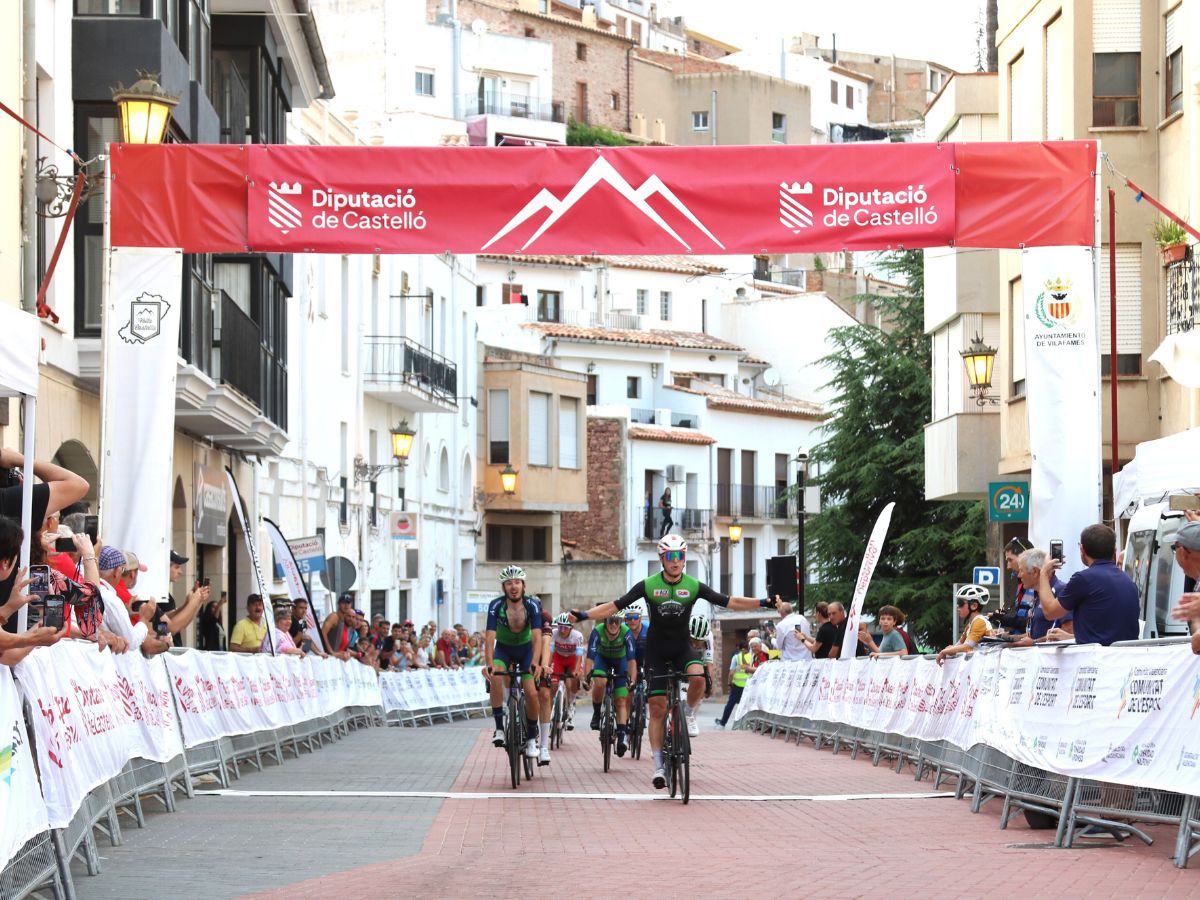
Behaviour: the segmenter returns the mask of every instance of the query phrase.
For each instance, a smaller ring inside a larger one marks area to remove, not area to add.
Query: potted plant
[[[1168,219],[1160,219],[1154,225],[1152,231],[1156,243],[1160,250],[1165,265],[1184,260],[1187,250],[1187,232],[1179,223]]]

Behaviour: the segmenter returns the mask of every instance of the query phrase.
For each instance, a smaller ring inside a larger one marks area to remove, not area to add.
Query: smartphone
[[[64,618],[65,602],[62,597],[47,597],[44,602],[44,606],[42,620],[42,626],[51,627],[57,630],[61,630],[64,625]]]
[[[51,587],[49,566],[45,565],[30,565],[28,575],[30,579],[29,592],[43,598],[50,593]]]
[[[76,547],[73,538],[60,538],[55,539],[55,551],[58,553],[68,552],[66,553],[76,552]]]
[[[207,577],[201,579],[200,584],[201,587],[209,587],[211,583],[211,578]]]
[[[168,638],[170,633],[168,623],[161,621],[155,625],[155,634],[161,638]]]
[[[310,653],[312,650],[312,641],[307,639],[301,642],[301,648],[304,653]]]
[[[802,626],[800,623],[796,623],[794,626],[795,631],[800,632],[802,632]]]
[[[98,515],[86,515],[84,519],[84,531],[90,539],[93,545],[98,541]]]
[[[1049,544],[1050,550],[1051,559],[1064,560],[1064,547],[1062,539],[1052,539]]]

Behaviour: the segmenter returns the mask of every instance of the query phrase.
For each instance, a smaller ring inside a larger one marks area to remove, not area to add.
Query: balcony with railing
[[[563,309],[559,308],[557,321],[561,324],[575,325],[579,326],[619,330],[644,330],[646,317],[632,313],[618,312],[607,312],[602,315],[593,310],[583,309]]]
[[[463,95],[461,99],[461,107],[463,116],[494,115],[559,123],[565,123],[566,117],[565,105],[560,101],[547,101],[535,96],[486,91]]]
[[[205,302],[191,305],[176,381],[176,420],[181,426],[220,445],[253,453],[278,454],[286,443],[287,411],[287,361],[275,358],[264,343],[261,327],[224,291],[217,290]]]
[[[1200,310],[1200,268],[1197,264],[1193,248],[1189,248],[1187,254],[1183,260],[1169,264],[1166,269],[1166,334],[1185,333],[1194,329],[1197,324],[1197,315]]]
[[[656,542],[667,533],[681,534],[686,537],[707,537],[711,532],[713,510],[688,507],[674,507],[668,511],[655,507],[646,510],[643,519],[643,523],[639,538],[640,541]]]
[[[367,336],[364,341],[364,392],[413,412],[454,412],[457,408],[457,368],[454,362],[403,336]]]
[[[790,497],[788,488],[768,485],[738,484],[718,483],[716,487],[716,515],[726,517],[737,516],[743,519],[763,519],[778,520],[789,519],[794,516],[794,499]]]

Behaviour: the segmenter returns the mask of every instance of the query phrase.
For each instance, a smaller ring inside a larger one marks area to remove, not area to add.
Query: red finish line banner
[[[246,251],[317,252],[603,254],[729,254],[943,246],[1091,245],[1093,237],[1095,144],[897,144],[668,148],[434,148],[168,145],[155,147],[112,145],[112,244],[120,246],[174,246],[191,252]]]

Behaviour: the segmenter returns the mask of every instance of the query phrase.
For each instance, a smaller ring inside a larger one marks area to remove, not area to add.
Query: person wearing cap
[[[1049,618],[1057,618],[1070,611],[1073,615],[1075,640],[1079,644],[1094,643],[1108,645],[1118,641],[1135,640],[1139,637],[1140,600],[1137,586],[1125,572],[1115,565],[1116,539],[1114,530],[1102,524],[1092,524],[1082,530],[1079,543],[1079,555],[1086,568],[1074,574],[1056,595],[1051,589],[1050,578],[1064,563],[1062,559],[1049,558],[1041,569],[1038,592],[1044,614]]]
[[[96,583],[99,588],[104,608],[104,625],[109,631],[125,640],[130,648],[139,648],[150,654],[157,653],[169,648],[169,642],[161,640],[149,632],[153,609],[154,601],[145,602],[135,609],[136,621],[131,615],[124,602],[118,597],[115,587],[125,567],[125,555],[121,550],[110,546],[102,546],[97,559],[99,579]]]
[[[354,615],[354,597],[349,593],[343,593],[338,597],[336,611],[329,614],[321,625],[321,633],[324,646],[329,654],[344,660],[350,659],[352,627],[352,619]]]
[[[1190,516],[1187,522],[1176,534],[1173,545],[1175,559],[1187,577],[1195,581],[1200,579],[1200,521]],[[1194,654],[1200,654],[1200,592],[1193,591],[1181,595],[1180,603],[1172,612],[1172,618],[1181,621],[1189,621],[1192,630],[1191,645]]]
[[[258,594],[250,594],[247,599],[246,606],[247,615],[236,623],[229,641],[229,651],[245,653],[258,653],[262,651],[268,632],[268,627],[264,618],[264,599]]]

